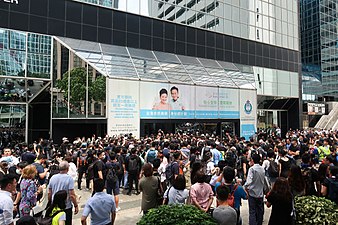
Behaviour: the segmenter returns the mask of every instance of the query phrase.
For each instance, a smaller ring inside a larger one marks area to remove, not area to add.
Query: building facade
[[[25,114],[16,119],[10,114],[1,113],[3,127],[14,127],[9,121],[18,120],[27,140],[50,136],[56,139],[65,136],[113,133],[137,130],[140,135],[155,132],[159,128],[172,132],[190,124],[202,125],[205,132],[208,126],[219,133],[226,128],[247,137],[257,129],[278,126],[284,130],[300,127],[300,118],[293,115],[300,113],[300,67],[298,17],[298,5],[296,0],[283,1],[261,0],[250,1],[218,0],[181,0],[177,1],[155,0],[57,0],[36,0],[24,1],[0,2],[0,80],[5,93],[17,89],[25,94],[20,99],[4,98],[0,101],[1,107],[10,112],[19,107]],[[155,112],[156,105],[161,106],[159,91],[166,89],[168,98],[173,95],[170,90],[174,87],[179,88],[184,107],[176,112],[173,105]],[[147,98],[146,91],[152,96]]]
[[[309,115],[311,114],[307,106],[308,103],[325,104],[325,101],[333,101],[337,100],[337,78],[338,68],[337,55],[338,51],[337,44],[337,39],[338,35],[337,30],[337,1],[331,0],[300,0],[301,42],[302,77],[303,83],[302,89],[303,91],[303,100],[305,101],[304,110]],[[322,114],[327,114],[325,113],[312,113],[312,117],[305,116],[305,121],[309,121],[309,126],[314,126]]]

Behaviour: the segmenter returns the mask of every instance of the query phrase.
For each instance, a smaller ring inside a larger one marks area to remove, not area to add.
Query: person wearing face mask
[[[106,181],[107,169],[105,164],[104,161],[106,157],[105,152],[101,150],[100,149],[97,153],[97,160],[94,165],[93,170],[94,178],[94,182],[99,179],[104,179],[102,180]],[[95,190],[93,190],[93,192],[92,197],[95,193]]]

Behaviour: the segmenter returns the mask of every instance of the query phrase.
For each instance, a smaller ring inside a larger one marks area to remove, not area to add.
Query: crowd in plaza
[[[312,195],[325,197],[338,204],[338,132],[325,130],[290,130],[283,139],[277,129],[259,132],[248,140],[228,133],[222,138],[213,134],[166,134],[160,130],[157,134],[135,139],[131,134],[112,137],[77,138],[70,141],[66,137],[62,139],[62,144],[58,146],[51,141],[42,139],[37,143],[32,144],[8,142],[6,146],[2,146],[0,162],[0,178],[1,182],[0,199],[0,225],[14,224],[14,218],[20,218],[15,224],[40,224],[65,225],[72,224],[72,215],[79,213],[77,190],[85,188],[92,191],[92,196],[86,203],[81,218],[82,224],[86,224],[89,216],[92,224],[104,225],[113,224],[118,211],[123,210],[119,206],[119,195],[123,189],[126,195],[141,194],[141,209],[145,215],[152,209],[164,204],[190,204],[211,215],[219,224],[226,225],[248,224],[259,225],[263,224],[264,206],[272,207],[269,224],[273,225],[284,224],[293,224],[295,217],[294,197]],[[248,200],[249,221],[242,221],[241,208],[242,200]],[[44,198],[48,203],[45,210],[35,215],[34,208]]]

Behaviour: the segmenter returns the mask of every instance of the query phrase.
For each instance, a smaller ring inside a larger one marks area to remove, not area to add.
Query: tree
[[[94,101],[103,102],[106,100],[106,78],[103,76],[99,76],[92,84],[92,85],[89,90],[91,94],[90,96]]]
[[[70,88],[69,86],[70,93],[70,97],[69,102],[74,105],[80,107],[84,103],[86,99],[86,95],[87,73],[86,69],[81,67],[76,67],[69,72],[69,80],[68,77],[68,72],[64,73],[62,79],[57,81],[56,86],[61,89],[64,93],[63,92],[64,99],[68,100],[68,83],[70,80]],[[89,97],[88,102],[93,101],[91,100],[98,101],[105,101],[106,96],[106,83],[104,75],[99,77],[94,81],[92,81],[92,75],[91,71],[88,75],[88,95]]]

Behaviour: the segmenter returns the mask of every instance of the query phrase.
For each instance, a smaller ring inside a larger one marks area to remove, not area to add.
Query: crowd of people
[[[92,196],[86,203],[80,220],[85,225],[90,214],[91,224],[114,224],[116,213],[120,210],[119,203],[120,190],[125,190],[125,195],[142,194],[141,209],[145,215],[149,210],[164,204],[191,204],[213,217],[219,224],[228,225],[247,224],[247,221],[242,221],[241,210],[242,200],[248,200],[249,225],[262,225],[264,215],[264,205],[272,207],[269,224],[274,225],[283,224],[293,224],[295,217],[294,198],[298,196],[313,195],[325,197],[338,204],[338,131],[309,130],[290,130],[283,139],[278,132],[259,132],[249,140],[228,133],[222,138],[215,135],[167,134],[160,130],[157,134],[135,139],[131,134],[114,137],[105,137],[77,138],[71,141],[64,137],[60,146],[54,145],[51,141],[41,139],[38,143],[7,147],[3,148],[0,160],[0,178],[1,182],[0,199],[0,225],[14,224],[13,218],[20,217],[16,224],[35,224],[36,220],[50,219],[51,224],[72,224],[72,215],[79,212],[77,189],[92,190]],[[44,189],[48,193],[46,199],[48,203],[43,215],[34,215],[34,208],[43,197]],[[35,216],[35,221],[31,216]]]

